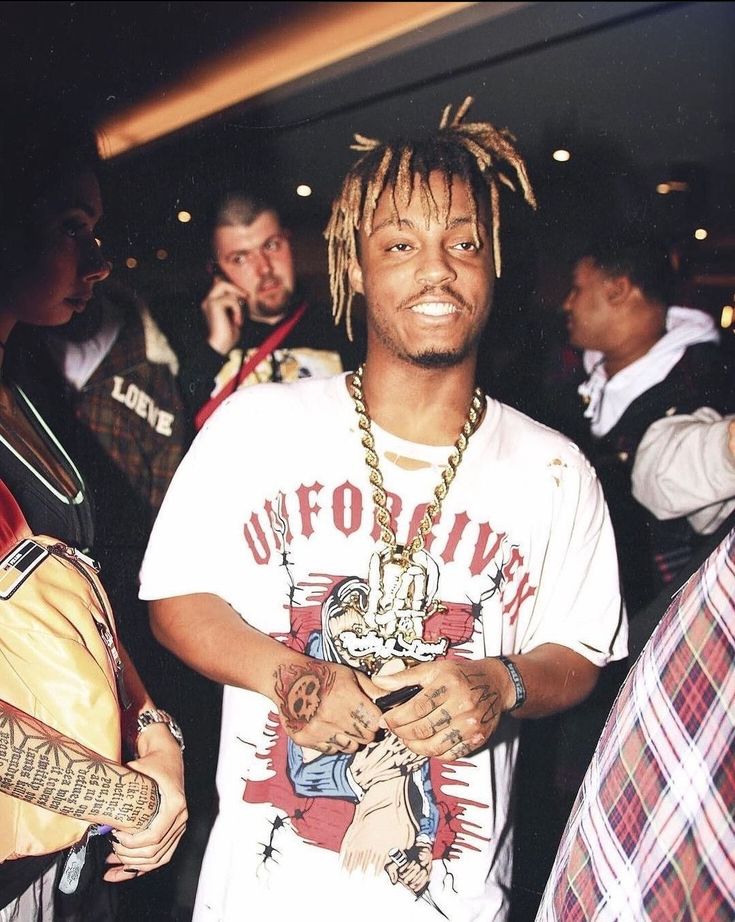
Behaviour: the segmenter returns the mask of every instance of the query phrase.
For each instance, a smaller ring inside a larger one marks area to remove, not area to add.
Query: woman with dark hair
[[[61,325],[86,307],[96,284],[111,272],[94,233],[103,210],[98,179],[99,157],[95,135],[76,118],[68,119],[61,112],[26,104],[21,111],[0,112],[0,482],[0,532],[13,537],[17,517],[26,520],[32,534],[52,536],[83,552],[94,542],[91,502],[81,474],[25,389],[15,381],[7,353],[9,336],[18,323],[47,327]],[[186,825],[181,737],[178,727],[165,712],[157,710],[125,651],[121,648],[126,690],[133,702],[123,718],[131,754],[126,765],[102,760],[116,779],[102,808],[81,816],[76,804],[75,817],[111,828],[116,841],[104,877],[109,881],[124,881],[168,863]],[[79,741],[65,737],[23,710],[6,693],[0,668],[0,798],[19,798],[44,808],[50,791],[56,813],[72,812],[63,794],[89,778],[90,751]],[[64,853],[28,854],[11,848],[7,861],[0,861],[0,922],[54,919],[54,884],[65,859]],[[17,785],[17,759],[30,758],[40,745],[52,742],[67,767],[65,774],[50,771],[35,790]],[[59,676],[59,690],[63,696],[63,676]],[[1,557],[13,544],[6,542]]]

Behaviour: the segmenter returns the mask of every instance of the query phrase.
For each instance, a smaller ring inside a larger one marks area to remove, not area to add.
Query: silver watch
[[[183,751],[185,747],[183,735],[181,728],[168,712],[160,709],[152,709],[143,712],[138,715],[136,729],[138,734],[153,724],[160,723],[165,724]]]

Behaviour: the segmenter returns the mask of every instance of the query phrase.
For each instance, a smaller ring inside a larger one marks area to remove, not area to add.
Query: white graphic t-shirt
[[[614,539],[598,481],[580,451],[562,436],[491,399],[415,566],[403,574],[383,557],[357,417],[342,374],[331,378],[251,387],[232,395],[203,427],[173,479],[152,534],[142,569],[141,598],[154,599],[193,593],[215,593],[224,599],[253,627],[314,658],[380,670],[444,656],[465,659],[526,652],[546,642],[565,645],[600,666],[626,655],[627,629],[621,610]],[[453,763],[415,756],[391,734],[353,754],[326,755],[299,747],[282,731],[274,702],[260,694],[226,686],[217,781],[221,806],[203,862],[194,918],[199,922],[293,918],[331,920],[500,920],[506,917],[512,853],[511,785],[518,740],[518,721],[505,716],[485,748]],[[414,535],[452,448],[407,443],[372,425],[398,542]],[[307,682],[292,689],[292,712],[306,714],[313,703]]]

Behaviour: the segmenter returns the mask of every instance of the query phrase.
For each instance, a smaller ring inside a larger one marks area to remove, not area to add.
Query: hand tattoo
[[[278,698],[282,715],[287,728],[295,732],[302,731],[315,716],[324,698],[332,689],[337,672],[326,664],[315,661],[305,665],[292,664],[279,667],[276,675],[275,692]]]
[[[369,727],[369,723],[364,705],[359,704],[354,710],[350,711],[350,715],[353,719],[353,732],[346,731],[347,735],[361,741],[367,739],[366,735],[363,731]]]
[[[438,714],[437,719],[432,719],[429,721],[434,734],[443,727],[447,727],[451,722],[451,716],[446,708],[442,708]]]
[[[480,694],[477,700],[477,705],[485,704],[485,710],[480,719],[480,723],[484,725],[499,718],[500,714],[499,703],[499,695],[497,691],[493,690],[484,682],[480,682],[476,684],[471,684],[479,677],[479,674],[467,674],[467,678],[470,682],[472,691],[479,691]]]

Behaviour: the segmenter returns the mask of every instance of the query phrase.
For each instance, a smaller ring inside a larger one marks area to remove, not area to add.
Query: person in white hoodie
[[[722,415],[710,407],[702,407],[691,413],[662,418],[651,425],[640,444],[632,473],[633,496],[662,521],[685,515],[697,534],[711,535],[735,510],[735,414]]]
[[[590,440],[583,444],[601,479],[615,528],[625,600],[631,617],[674,577],[695,550],[698,536],[684,515],[661,521],[634,498],[631,487],[631,473],[641,439],[656,420],[676,414],[689,413],[704,405],[722,411],[726,397],[725,360],[719,348],[719,335],[712,316],[700,310],[670,305],[675,279],[666,251],[646,240],[610,240],[587,249],[575,264],[572,287],[564,303],[571,346],[582,350],[586,379],[578,386]]]
[[[670,581],[699,554],[704,540],[692,527],[684,511],[662,520],[633,496],[631,474],[643,436],[656,421],[707,406],[723,411],[726,376],[714,319],[702,311],[675,305],[675,278],[665,249],[642,239],[611,237],[578,250],[571,287],[563,303],[573,364],[559,363],[540,395],[540,420],[572,437],[594,465],[605,494],[615,533],[623,593],[633,635],[650,601],[679,584]],[[534,889],[537,880],[541,890],[561,833],[613,702],[632,662],[624,659],[605,668],[593,696],[572,711],[524,726],[520,763],[525,802],[533,802],[535,808],[519,818],[519,841],[535,842],[542,828],[544,853],[519,853],[516,865],[518,880]],[[536,765],[545,766],[541,776]]]

